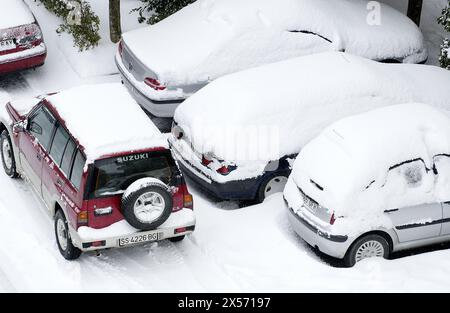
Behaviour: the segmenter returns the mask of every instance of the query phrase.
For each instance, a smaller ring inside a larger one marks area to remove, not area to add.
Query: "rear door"
[[[441,231],[442,207],[440,203],[435,203],[431,204],[425,204],[402,208],[388,213],[392,220],[400,242],[405,242],[431,238],[439,236]]]
[[[65,150],[68,145],[70,137],[67,131],[59,124],[57,124],[55,133],[51,142],[48,154],[44,158],[42,170],[42,192],[43,198],[49,208],[52,208],[56,199],[60,199],[65,185],[65,178],[63,173],[60,168]]]
[[[85,187],[83,182],[85,182],[87,173],[86,171],[86,159],[82,152],[77,148],[74,142],[70,139],[62,162],[62,170],[65,172],[71,172],[67,175],[68,179],[64,187],[63,196],[64,203],[69,221],[75,229],[77,226],[77,215],[83,207],[84,189]],[[66,157],[67,163],[64,159]]]
[[[27,129],[19,134],[19,157],[23,170],[37,191],[41,194],[41,180],[43,159],[46,155],[46,150],[48,149],[54,131],[55,123],[55,119],[45,106],[41,105],[29,116]]]

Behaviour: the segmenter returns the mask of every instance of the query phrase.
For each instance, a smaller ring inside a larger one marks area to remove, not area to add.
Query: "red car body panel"
[[[41,66],[45,63],[46,55],[47,55],[45,52],[44,54],[22,59],[16,60],[9,62],[0,64],[0,74],[12,73],[13,72],[20,71],[26,69],[33,68]]]

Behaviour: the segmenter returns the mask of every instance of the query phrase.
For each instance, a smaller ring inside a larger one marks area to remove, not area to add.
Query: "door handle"
[[[58,187],[62,187],[63,184],[62,180],[58,179],[57,178],[56,184]]]
[[[39,161],[43,160],[42,159],[42,156],[38,153],[36,156],[36,157],[38,160]]]

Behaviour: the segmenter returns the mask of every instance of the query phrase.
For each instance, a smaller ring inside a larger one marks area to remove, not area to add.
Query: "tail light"
[[[144,83],[149,86],[155,90],[160,91],[165,90],[166,88],[165,86],[161,85],[161,83],[157,80],[156,79],[147,77],[147,78],[144,79]]]
[[[185,193],[183,198],[184,208],[186,208],[193,209],[193,198],[191,194],[187,193]]]
[[[336,220],[334,212],[333,212],[330,219],[330,225],[334,225],[334,224]]]
[[[187,231],[187,228],[185,227],[182,227],[175,229],[174,233],[176,234],[183,233]]]
[[[222,165],[224,166],[221,166],[218,170],[217,168],[217,173],[221,174],[222,175],[228,175],[230,172],[230,170],[228,166]]]
[[[207,166],[211,163],[212,163],[212,160],[206,158],[205,155],[202,155],[202,165]]]
[[[118,46],[118,51],[121,57],[123,54],[123,44],[122,40],[120,40]]]
[[[84,226],[88,225],[88,212],[86,211],[81,211],[77,216],[77,222],[78,226]]]

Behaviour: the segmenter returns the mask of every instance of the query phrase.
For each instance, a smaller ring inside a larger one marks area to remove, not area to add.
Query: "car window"
[[[63,155],[65,149],[70,137],[66,130],[63,127],[59,125],[57,128],[49,153],[50,155],[58,166],[62,163],[61,162]]]
[[[30,118],[28,124],[28,129],[31,134],[35,137],[44,148],[44,149],[48,150],[48,148],[55,124],[55,118],[51,114],[45,107],[41,106]]]
[[[76,145],[73,140],[69,139],[65,148],[62,159],[61,165],[60,167],[62,172],[68,177],[70,176],[70,171],[74,154],[76,147]]]
[[[83,170],[85,165],[86,159],[78,149],[73,166],[71,175],[70,180],[77,189],[79,189],[80,188],[81,180],[83,174]]]
[[[421,159],[409,160],[391,167],[386,178],[386,181],[381,191],[380,198],[386,199],[386,207],[393,208],[400,208],[423,204],[424,199],[432,192],[435,185],[435,176],[432,169],[426,167],[425,163]]]
[[[424,178],[427,174],[427,170],[423,161],[419,160],[415,160],[406,162],[395,166],[390,169],[390,175],[392,179],[398,178],[400,183],[401,182],[410,188],[414,188],[419,187],[422,183]]]
[[[139,154],[134,154],[111,158],[107,159],[99,160],[94,163],[94,181],[92,197],[110,196],[116,194],[123,193],[132,183],[138,179],[146,177],[150,177],[158,179],[166,184],[170,185],[172,180],[179,173],[176,167],[176,164],[171,155],[170,151],[166,150],[157,151]]]

